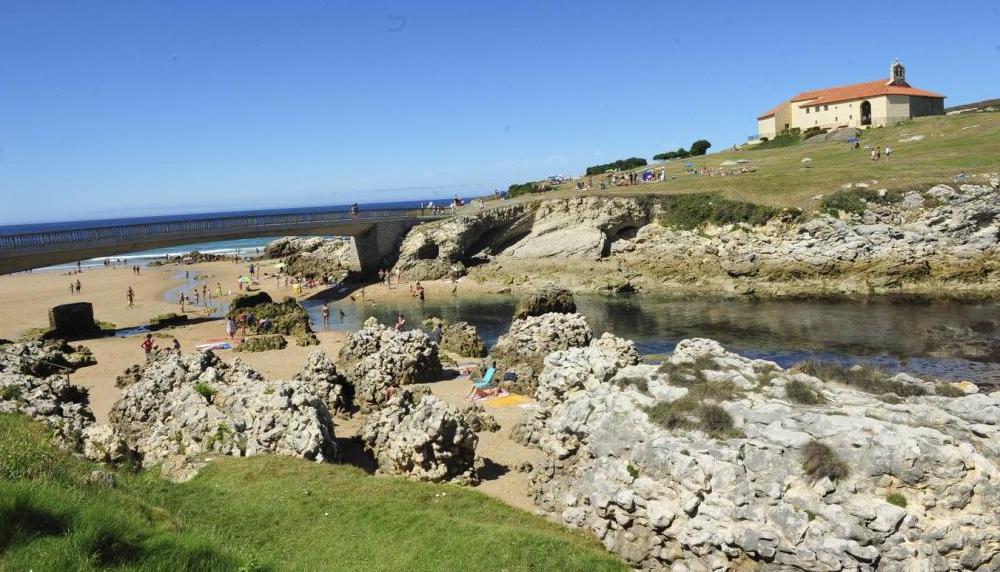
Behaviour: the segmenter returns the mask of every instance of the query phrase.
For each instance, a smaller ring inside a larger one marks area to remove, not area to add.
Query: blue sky
[[[826,3],[702,2],[679,7],[667,2],[399,2],[273,1],[0,0],[0,224],[192,211],[350,203],[467,195],[634,155],[648,157],[705,136],[719,149],[755,133],[755,116],[798,90],[882,78],[892,57],[902,57],[912,85],[948,94],[947,105],[1000,96],[1000,9],[997,2],[910,2],[901,10],[891,2]],[[849,28],[828,29],[840,21]]]

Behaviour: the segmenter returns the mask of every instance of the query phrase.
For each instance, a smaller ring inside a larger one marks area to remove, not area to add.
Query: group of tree
[[[610,163],[591,166],[586,169],[586,176],[598,175],[606,172],[620,170],[618,171],[628,170],[647,165],[647,161],[643,158],[634,157],[626,159],[620,160]]]
[[[711,146],[710,142],[704,139],[700,139],[692,143],[690,149],[679,148],[675,151],[671,151],[655,155],[653,160],[660,160],[681,159],[696,156],[705,155],[707,151]]]

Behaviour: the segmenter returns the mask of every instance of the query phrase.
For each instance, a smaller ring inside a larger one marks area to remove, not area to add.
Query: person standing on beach
[[[128,307],[130,308],[134,308],[134,291],[133,289],[130,285],[127,290],[127,295]]]
[[[200,295],[199,291],[196,287],[194,290],[194,296],[195,306],[201,305],[200,304]]]
[[[69,284],[69,290],[71,295],[75,293],[75,284],[72,280]]]
[[[208,305],[209,298],[209,294],[207,284],[203,284],[201,289],[202,291],[202,298],[205,302],[206,306]]]
[[[179,293],[179,301],[180,309],[181,313],[185,313],[185,295],[183,291]]]
[[[329,327],[329,311],[328,304],[324,303],[321,309],[321,314],[322,320],[324,327]]]
[[[152,338],[152,334],[147,333],[144,339],[141,344],[141,348],[144,350],[145,358],[147,362],[152,361],[152,352],[154,344]]]
[[[82,287],[81,282],[78,278],[75,282],[75,289],[77,294],[80,294],[81,290]]]
[[[217,282],[216,287],[216,291],[217,297],[221,298],[223,295],[221,284]]]
[[[228,317],[226,321],[226,329],[227,337],[232,340],[236,331],[236,325],[232,317]]]

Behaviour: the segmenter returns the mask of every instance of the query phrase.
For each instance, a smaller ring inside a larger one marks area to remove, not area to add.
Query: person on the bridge
[[[358,219],[359,217],[359,208],[357,203],[354,203],[351,208],[351,211],[352,219]]]

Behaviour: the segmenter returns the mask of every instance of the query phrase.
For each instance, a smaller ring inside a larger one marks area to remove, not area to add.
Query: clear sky
[[[1000,2],[860,2],[812,3],[623,1],[381,2],[213,0],[0,0],[0,224],[192,211],[351,203],[467,195],[560,173],[580,173],[587,165],[675,149],[704,136],[719,149],[755,133],[755,117],[781,100],[804,89],[887,77],[891,57],[902,57],[911,85],[947,94],[946,106],[1000,96]]]

